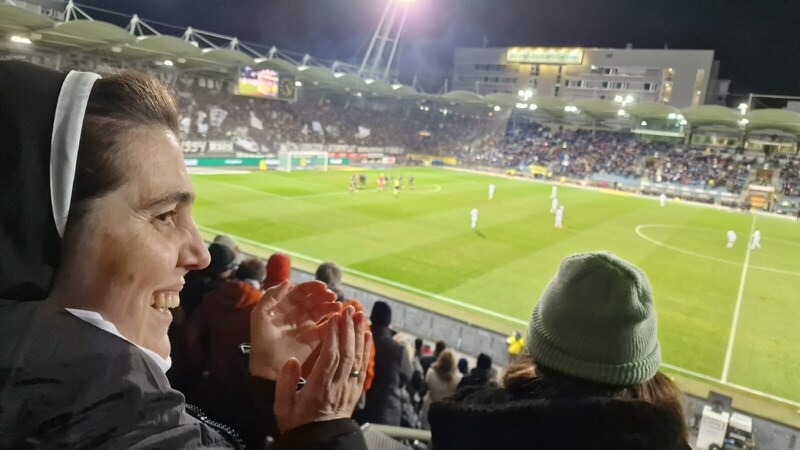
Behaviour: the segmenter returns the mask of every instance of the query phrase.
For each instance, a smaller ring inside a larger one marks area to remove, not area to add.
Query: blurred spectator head
[[[438,356],[439,355],[448,348],[445,342],[441,340],[440,340],[436,342],[434,354]]]
[[[266,266],[264,262],[257,258],[248,258],[241,262],[236,272],[235,277],[236,279],[244,281],[251,280],[260,283],[263,281],[266,275]]]
[[[283,253],[274,253],[269,259],[266,268],[266,279],[264,280],[263,287],[265,290],[278,285],[285,281],[289,280],[291,275],[291,260],[289,256]]]
[[[466,375],[469,371],[469,364],[467,359],[465,358],[460,358],[458,361],[457,366],[458,370],[462,375]]]
[[[388,327],[391,323],[392,315],[392,311],[390,306],[386,303],[382,301],[376,301],[373,306],[371,313],[370,319],[373,327]]]
[[[415,354],[417,355],[421,355],[421,352],[423,347],[424,341],[420,338],[416,338],[414,342],[415,350]]]
[[[230,248],[235,254],[238,260],[240,256],[240,249],[236,240],[228,235],[217,235],[213,242],[224,245]]]
[[[344,295],[341,290],[342,272],[338,265],[332,262],[325,262],[318,267],[315,276],[316,280],[324,282],[330,290],[336,293],[338,301],[344,301]]]
[[[456,370],[455,358],[452,352],[448,350],[444,350],[438,357],[436,361],[431,366],[442,379],[449,381]]]
[[[475,366],[479,369],[490,370],[492,367],[492,361],[491,357],[483,353],[482,353],[478,356],[477,361],[477,365]]]
[[[209,266],[205,269],[206,273],[222,278],[229,278],[236,266],[236,257],[234,252],[232,249],[225,245],[217,243],[212,243],[208,248],[211,259]]]
[[[601,252],[572,255],[562,262],[558,272],[543,293],[532,314],[527,345],[528,353],[536,363],[563,374],[604,385],[621,386],[635,385],[648,380],[656,374],[661,364],[661,354],[657,336],[657,322],[650,285],[646,275],[638,268],[610,253]]]

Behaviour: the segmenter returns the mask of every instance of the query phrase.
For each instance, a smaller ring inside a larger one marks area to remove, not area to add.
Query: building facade
[[[593,98],[623,102],[659,102],[682,108],[706,103],[710,85],[715,87],[714,50],[559,48],[512,47],[508,48],[458,48],[455,53],[452,83],[452,90],[467,90],[483,95],[500,92],[528,96],[554,96],[570,101]]]

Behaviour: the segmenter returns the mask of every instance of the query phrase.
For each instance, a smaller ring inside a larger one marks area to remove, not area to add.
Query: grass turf
[[[575,252],[609,250],[645,269],[653,285],[659,318],[659,331],[665,363],[717,379],[721,377],[747,249],[747,242],[753,222],[762,232],[762,249],[750,253],[728,379],[732,383],[800,402],[800,328],[797,323],[800,316],[800,223],[669,202],[663,209],[654,200],[560,186],[559,199],[565,206],[564,230],[555,230],[549,208],[550,185],[437,169],[384,170],[384,174],[415,176],[414,190],[404,189],[396,200],[390,190],[376,192],[377,171],[368,171],[368,189],[351,194],[346,190],[352,172],[339,171],[192,176],[198,196],[194,219],[201,225],[321,260],[333,260],[344,267],[508,316],[509,326],[523,327],[536,300],[564,257]],[[734,250],[725,248],[725,231],[734,229],[740,238]],[[477,231],[470,230],[470,211],[474,206],[480,210]],[[497,184],[495,199],[488,201],[488,183]],[[437,309],[437,299],[431,298],[429,308]]]

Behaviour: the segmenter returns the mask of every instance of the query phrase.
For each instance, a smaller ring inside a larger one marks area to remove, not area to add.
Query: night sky
[[[548,46],[624,47],[629,42],[636,48],[713,49],[721,64],[721,78],[733,79],[732,92],[745,94],[751,92],[800,96],[800,0],[418,0],[409,16],[399,53],[401,81],[408,82],[415,72],[428,84],[438,84],[451,68],[454,48],[465,46],[481,46],[486,38],[491,46],[531,45]],[[329,60],[359,61],[387,0],[79,0],[79,4],[101,7],[181,26],[191,25],[197,28],[237,36],[242,40],[302,53]]]

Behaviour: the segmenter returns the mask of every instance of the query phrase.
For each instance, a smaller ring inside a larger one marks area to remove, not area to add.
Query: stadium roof
[[[680,110],[667,104],[651,102],[643,102],[628,105],[624,108],[627,113],[634,117],[641,119],[667,119],[670,114],[679,114]]]
[[[738,127],[738,123],[742,118],[741,114],[736,110],[716,105],[699,105],[682,110],[682,114],[688,123],[693,126],[711,126],[718,125],[734,127]]]
[[[760,110],[752,110],[746,117],[748,121],[747,126],[747,130],[777,130],[793,134],[800,135],[800,113],[787,110],[773,109],[764,109]]]
[[[311,63],[308,54],[300,63],[272,48],[268,55],[263,55],[232,37],[187,28],[182,37],[161,34],[134,15],[126,28],[93,19],[72,3],[67,4],[64,22],[57,22],[40,14],[4,2],[0,7],[0,35],[16,35],[29,38],[34,49],[49,52],[76,52],[124,61],[147,62],[200,72],[233,73],[238,67],[246,65],[261,69],[269,69],[295,76],[311,89],[388,98],[434,101],[471,109],[518,106],[526,103],[530,108],[520,109],[520,113],[543,113],[561,118],[569,111],[596,120],[617,119],[620,108],[635,119],[664,120],[685,119],[690,126],[723,126],[751,130],[773,130],[800,135],[800,114],[788,111],[769,109],[752,111],[744,117],[737,110],[715,105],[694,106],[681,111],[669,105],[647,102],[622,105],[608,100],[586,99],[570,103],[558,97],[540,96],[525,99],[509,93],[496,93],[483,96],[467,91],[454,91],[441,95],[426,95],[409,86],[362,78],[345,64],[334,63],[333,70],[317,62]]]
[[[574,106],[578,107],[581,112],[594,119],[602,120],[617,117],[621,106],[608,101],[597,99],[585,99],[574,102]]]

